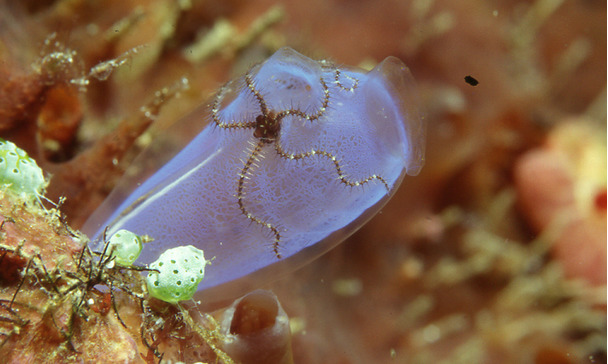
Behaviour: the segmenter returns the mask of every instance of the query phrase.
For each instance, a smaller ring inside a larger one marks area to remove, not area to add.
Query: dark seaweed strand
[[[381,182],[389,192],[390,190],[389,186],[384,177],[374,174],[360,181],[354,181],[348,180],[346,176],[343,172],[339,161],[337,157],[330,153],[322,150],[311,150],[310,152],[294,154],[286,152],[278,142],[275,145],[275,150],[280,157],[290,160],[299,160],[317,155],[323,156],[331,160],[334,165],[340,181],[346,185],[352,187],[357,187],[367,183],[373,180],[377,180]]]
[[[277,258],[281,260],[281,255],[279,252],[279,247],[281,236],[277,228],[271,224],[264,221],[255,216],[245,208],[243,203],[244,193],[244,183],[248,173],[251,173],[252,166],[256,160],[257,161],[261,151],[266,143],[261,139],[255,146],[248,159],[245,163],[239,174],[239,178],[237,190],[237,199],[240,211],[246,217],[253,222],[269,229],[273,233],[275,237],[273,245],[273,250]]]

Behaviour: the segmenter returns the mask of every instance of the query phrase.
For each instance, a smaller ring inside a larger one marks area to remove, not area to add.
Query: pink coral
[[[606,146],[603,138],[599,138],[585,120],[575,120],[561,124],[552,130],[545,145],[527,153],[515,164],[515,180],[522,209],[535,230],[548,232],[555,241],[554,253],[563,266],[568,276],[582,278],[596,285],[606,285],[607,246],[606,241],[606,157]]]

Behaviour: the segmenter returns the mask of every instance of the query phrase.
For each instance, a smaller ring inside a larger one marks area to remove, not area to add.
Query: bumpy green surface
[[[47,184],[41,169],[33,159],[28,156],[26,152],[18,147],[13,143],[0,138],[0,184],[6,187],[8,191],[12,191],[26,199],[32,201],[37,199],[43,195]]]
[[[142,241],[141,237],[127,230],[122,229],[113,234],[109,240],[108,248],[117,263],[128,266],[133,264],[133,263],[140,255],[142,248]]]
[[[171,303],[191,299],[196,290],[199,283],[204,277],[204,272],[205,266],[210,263],[204,259],[203,250],[200,250],[191,245],[169,249],[162,254],[159,259],[150,265],[149,268],[158,270],[160,272],[150,271],[146,279],[148,290],[151,296]]]

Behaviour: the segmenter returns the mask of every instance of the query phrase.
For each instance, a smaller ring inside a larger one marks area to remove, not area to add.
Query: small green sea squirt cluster
[[[142,242],[142,238],[138,235],[125,229],[121,229],[112,235],[108,243],[108,250],[112,256],[114,256],[116,263],[126,266],[130,266],[139,256],[142,250],[143,245]]]
[[[0,138],[0,183],[3,187],[30,202],[37,200],[43,195],[47,185],[42,169],[37,164],[35,160],[28,156],[26,152],[13,143]]]
[[[149,265],[150,271],[146,279],[147,287],[151,296],[170,303],[191,299],[194,294],[197,290],[198,285],[204,277],[205,266],[210,263],[205,258],[202,250],[198,249],[191,245],[186,246],[181,246],[169,249],[162,253],[156,261]]]

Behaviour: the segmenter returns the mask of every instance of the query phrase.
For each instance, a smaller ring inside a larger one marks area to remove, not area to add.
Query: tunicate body
[[[151,296],[172,303],[191,299],[196,290],[198,285],[205,275],[205,266],[210,263],[205,259],[203,251],[192,246],[180,246],[169,249],[163,252],[158,259],[149,265],[150,270],[146,278],[147,289]]]
[[[132,265],[142,251],[142,241],[141,237],[127,230],[121,229],[112,235],[108,241],[108,246],[107,250],[114,258],[117,263],[126,266]]]
[[[145,245],[138,262],[150,264],[164,251],[175,246],[191,244],[204,251],[206,257],[213,259],[198,290],[217,298],[237,287],[244,277],[266,281],[287,270],[295,269],[336,245],[373,216],[395,192],[405,174],[417,175],[424,162],[425,127],[418,110],[414,82],[407,67],[395,57],[388,57],[369,72],[363,70],[310,59],[289,48],[282,48],[264,62],[254,66],[243,76],[234,79],[221,87],[204,113],[192,115],[188,118],[208,125],[165,165],[137,187],[124,199],[119,192],[113,193],[82,229],[92,237],[94,248],[100,250],[103,231],[107,225],[109,235],[120,229],[127,229],[137,234],[149,236],[155,240]]]
[[[18,195],[27,201],[39,201],[39,198],[44,195],[44,192],[48,183],[45,179],[42,169],[37,164],[24,150],[18,147],[13,143],[0,138],[0,186]]]

